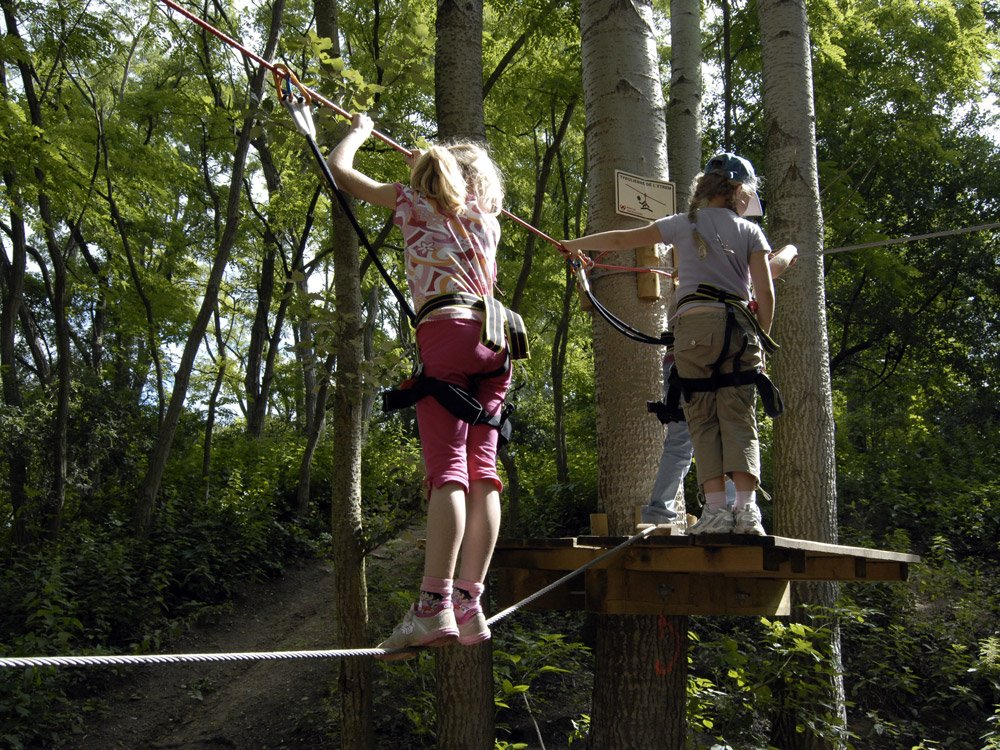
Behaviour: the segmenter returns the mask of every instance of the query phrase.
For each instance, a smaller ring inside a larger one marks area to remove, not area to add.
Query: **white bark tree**
[[[620,3],[607,0],[584,0],[581,4],[582,63],[587,125],[589,232],[634,226],[639,222],[616,214],[615,169],[664,180],[667,176],[665,108],[649,2]],[[673,660],[674,646],[687,640],[686,621],[680,617],[680,627],[661,627],[662,619],[653,616],[599,615],[590,746],[603,750],[683,746],[686,659]],[[599,501],[608,518],[611,535],[628,535],[634,531],[634,507],[647,501],[663,441],[659,423],[647,412],[644,401],[658,399],[661,393],[661,350],[625,338],[601,320],[594,319],[594,341]],[[665,326],[665,303],[639,300],[634,276],[625,274],[592,275],[593,291],[608,308],[640,330],[657,333]],[[617,253],[616,264],[635,265],[634,253]]]
[[[773,375],[784,396],[785,413],[775,421],[774,499],[775,507],[774,534],[833,543],[837,542],[837,515],[834,432],[826,321],[822,249],[823,223],[819,194],[810,46],[806,7],[804,0],[761,0],[758,5],[761,30],[766,183],[768,202],[768,234],[773,246],[794,243],[800,250],[799,260],[777,287],[778,298],[773,333],[781,348],[772,359]],[[811,749],[843,746],[845,740],[819,738],[795,732],[795,717],[786,712],[776,717],[773,741],[778,747]],[[793,601],[797,618],[804,618],[803,603],[832,607],[838,596],[837,583],[793,584]],[[835,678],[830,689],[842,719],[846,719],[842,678]],[[834,621],[821,622],[830,626],[839,671],[839,632]]]
[[[702,128],[701,117],[703,89],[701,68],[702,64],[701,43],[701,10],[699,0],[670,0],[671,36],[671,77],[667,113],[668,158],[671,179],[676,185],[677,211],[686,210],[690,197],[690,188],[702,165],[701,132]]]
[[[439,140],[471,140],[486,144],[485,115],[483,103],[482,20],[483,0],[442,0],[437,5],[435,63],[435,102]],[[492,640],[471,646],[454,646],[435,650],[435,669],[437,700],[437,738],[439,750],[492,750],[495,744],[492,657]]]

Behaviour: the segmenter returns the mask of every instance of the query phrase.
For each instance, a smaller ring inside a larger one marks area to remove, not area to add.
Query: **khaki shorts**
[[[756,390],[754,385],[724,387],[714,392],[695,392],[684,402],[683,409],[691,435],[699,486],[711,479],[735,472],[744,472],[760,478],[759,444],[756,421]],[[674,352],[678,373],[681,378],[703,378],[711,376],[711,367],[718,359],[726,343],[724,339],[727,313],[723,308],[716,311],[693,312],[678,318],[674,329],[675,339]],[[720,373],[732,373],[735,355],[741,346],[742,332],[748,336],[748,344],[740,359],[740,372],[761,366],[761,351],[758,337],[750,324],[737,315]]]

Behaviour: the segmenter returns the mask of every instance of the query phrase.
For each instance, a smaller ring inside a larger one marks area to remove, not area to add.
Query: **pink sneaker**
[[[394,630],[391,636],[377,646],[381,649],[392,650],[413,647],[440,647],[454,642],[460,636],[453,610],[450,606],[443,607],[436,613],[427,617],[416,615],[415,606],[411,606],[401,623]],[[379,655],[375,657],[384,660],[399,660],[414,657],[414,652]]]
[[[459,644],[466,646],[482,642],[491,638],[491,633],[481,608],[477,606],[463,611],[456,617],[459,635],[458,640]]]

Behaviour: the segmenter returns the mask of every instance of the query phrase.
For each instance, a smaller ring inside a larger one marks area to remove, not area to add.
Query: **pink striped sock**
[[[471,615],[482,611],[480,599],[485,587],[482,583],[458,579],[454,583],[454,589],[452,595],[452,601],[456,611],[456,618],[461,621],[468,619]]]
[[[416,607],[416,611],[419,616],[431,616],[446,608],[452,608],[453,580],[424,576],[422,581],[420,595]]]

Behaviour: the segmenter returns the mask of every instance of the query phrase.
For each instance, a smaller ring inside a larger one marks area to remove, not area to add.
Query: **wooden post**
[[[638,298],[646,300],[657,300],[661,297],[659,274],[647,272],[637,272],[637,282]],[[654,246],[644,246],[635,249],[636,261],[636,268],[654,268],[660,265],[659,257]]]

